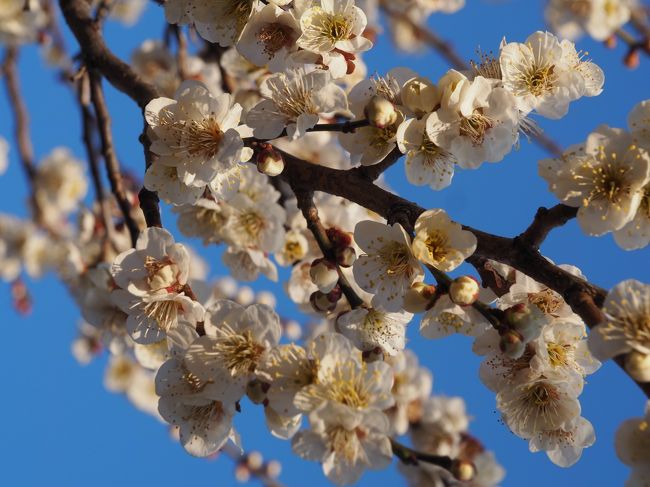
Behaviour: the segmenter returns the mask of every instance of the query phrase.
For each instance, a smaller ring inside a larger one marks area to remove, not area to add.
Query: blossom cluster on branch
[[[456,168],[471,170],[502,161],[523,139],[545,140],[533,116],[554,120],[566,116],[572,102],[603,92],[605,73],[567,38],[581,30],[605,40],[633,16],[633,2],[548,2],[547,17],[560,36],[541,30],[520,41],[504,39],[495,55],[481,55],[477,62],[457,63],[436,81],[404,67],[369,76],[362,57],[380,32],[382,11],[399,47],[422,37],[423,19],[434,12],[452,13],[465,5],[463,0],[370,1],[366,0],[169,0],[159,3],[167,21],[164,40],[146,40],[133,51],[130,65],[119,60],[104,42],[101,25],[109,18],[135,23],[145,2],[60,0],[61,12],[80,45],[78,56],[66,53],[53,2],[6,0],[0,15],[0,42],[7,47],[3,69],[16,125],[16,147],[30,187],[31,220],[0,215],[0,278],[12,283],[16,308],[25,312],[32,303],[20,276],[55,271],[71,292],[84,320],[72,353],[84,364],[106,349],[110,355],[104,381],[109,390],[125,394],[136,407],[167,423],[187,453],[201,458],[233,450],[239,476],[277,485],[278,465],[245,453],[232,421],[252,404],[263,408],[268,432],[291,443],[296,456],[321,463],[324,474],[338,486],[356,483],[366,469],[385,469],[395,456],[409,485],[496,486],[505,476],[493,453],[468,432],[469,420],[463,399],[432,394],[432,375],[407,346],[406,329],[419,313],[419,333],[428,340],[459,334],[474,337],[472,350],[483,359],[478,376],[493,393],[504,425],[555,464],[569,468],[595,440],[594,427],[582,414],[579,398],[587,377],[612,357],[650,396],[650,285],[625,279],[608,293],[589,282],[577,267],[552,263],[538,251],[548,232],[574,217],[588,236],[613,232],[619,247],[634,251],[650,244],[650,100],[641,101],[630,113],[627,130],[600,126],[583,143],[556,154],[539,162],[539,173],[562,204],[538,212],[529,228],[512,240],[457,223],[443,208],[424,209],[392,193],[383,172],[403,158],[407,182],[439,192],[451,184]],[[34,160],[25,105],[21,97],[16,60],[22,44],[38,41],[78,100],[90,182],[79,159],[61,147],[39,162]],[[143,145],[142,184],[122,171],[112,142],[110,111],[103,94],[103,78],[131,97],[143,110]],[[648,473],[646,419],[624,423],[616,442],[620,458],[634,469],[629,486],[643,485]],[[222,261],[230,276],[213,283],[197,253],[162,227],[159,200],[171,206],[180,234],[223,248]],[[310,326],[276,313],[277,296],[240,285],[263,276],[276,283],[285,274],[284,293],[310,321]],[[455,55],[431,33],[430,43],[451,60]],[[0,138],[0,174],[6,165],[7,144]],[[464,263],[473,265],[480,277],[458,273]],[[96,201],[83,205],[92,182]],[[104,167],[112,191],[103,190]]]

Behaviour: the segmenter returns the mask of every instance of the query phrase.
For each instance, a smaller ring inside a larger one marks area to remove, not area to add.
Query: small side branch
[[[422,462],[435,465],[451,472],[453,461],[450,457],[434,455],[421,452],[408,447],[400,443],[393,439],[391,439],[391,446],[394,455],[407,465],[417,465]]]
[[[572,219],[576,217],[578,208],[568,206],[563,204],[559,204],[549,209],[540,206],[531,225],[521,234],[516,238],[521,242],[533,248],[538,248],[544,241],[552,230],[562,226]]]
[[[95,110],[102,148],[102,152],[106,167],[108,176],[113,194],[114,194],[124,218],[125,223],[131,237],[132,244],[134,247],[139,234],[139,230],[137,225],[131,214],[131,205],[128,200],[125,191],[119,164],[115,152],[113,144],[111,128],[111,120],[105,100],[100,77],[94,71],[90,70],[89,74],[90,82],[91,97]]]

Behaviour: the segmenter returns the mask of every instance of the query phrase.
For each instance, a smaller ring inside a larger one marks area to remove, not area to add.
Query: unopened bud
[[[267,148],[260,151],[256,159],[258,171],[272,177],[281,174],[284,168],[284,162],[281,154],[277,151],[271,148]]]
[[[617,40],[616,35],[611,35],[611,36],[607,38],[604,42],[605,47],[610,49],[614,49],[617,45]]]
[[[520,333],[515,330],[507,330],[501,337],[499,345],[501,351],[507,356],[512,359],[517,359],[521,357],[525,351],[526,345]]]
[[[251,476],[250,470],[246,464],[242,463],[238,463],[235,468],[234,476],[236,480],[240,483],[245,483],[249,481]]]
[[[255,298],[255,294],[253,290],[248,286],[243,286],[239,288],[234,298],[235,301],[240,304],[246,306],[253,303]]]
[[[449,287],[449,294],[451,301],[460,306],[469,306],[476,302],[479,296],[480,288],[479,284],[476,279],[470,276],[462,276],[453,280]]]
[[[297,341],[301,338],[302,334],[302,329],[301,324],[294,320],[290,320],[284,324],[284,334],[286,338],[292,341]]]
[[[476,474],[476,470],[474,464],[466,460],[460,460],[456,459],[452,464],[451,471],[455,478],[462,482],[466,482],[472,480]]]
[[[366,106],[364,112],[370,124],[379,128],[384,128],[393,124],[398,120],[398,114],[393,104],[385,98],[378,96],[373,96]]]
[[[353,247],[346,247],[337,252],[337,263],[342,267],[347,268],[352,266],[356,260],[356,253]]]
[[[436,290],[435,285],[428,285],[422,282],[415,282],[405,294],[403,300],[403,306],[406,311],[412,313],[419,313],[425,311],[431,307]]]
[[[440,94],[436,86],[429,79],[422,77],[417,77],[408,81],[401,90],[401,98],[403,103],[408,109],[417,114],[422,114],[432,112],[433,110],[440,101]]]
[[[631,350],[625,357],[625,369],[633,379],[639,382],[650,382],[650,354],[643,353],[636,350]]]
[[[257,379],[254,379],[248,383],[246,387],[246,393],[248,397],[253,403],[258,405],[263,403],[266,399],[269,388],[270,387],[268,383],[261,381]]]
[[[313,261],[310,268],[310,277],[312,281],[318,288],[320,292],[327,294],[336,286],[339,278],[337,270],[335,265],[326,259],[321,258]]]
[[[546,322],[545,314],[535,305],[520,303],[505,310],[505,319],[508,324],[521,335],[524,342],[528,342],[536,338],[540,333],[543,326]]]
[[[266,465],[266,474],[269,478],[273,479],[277,478],[280,474],[282,469],[281,465],[278,461],[274,460],[270,460]]]
[[[630,49],[625,56],[623,61],[626,67],[630,69],[635,69],[639,66],[640,62],[640,55],[638,49]]]
[[[332,303],[328,297],[328,295],[323,293],[319,291],[315,291],[310,297],[310,302],[313,308],[318,312],[328,312],[333,311],[336,307],[336,302]]]
[[[326,231],[328,237],[333,246],[337,249],[341,249],[352,245],[352,236],[350,233],[343,230],[337,227],[329,227]]]
[[[257,451],[253,451],[248,454],[246,458],[246,462],[248,466],[252,471],[257,470],[263,466],[263,457],[261,453]]]

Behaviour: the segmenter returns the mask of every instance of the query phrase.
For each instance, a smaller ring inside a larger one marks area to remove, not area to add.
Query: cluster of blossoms
[[[321,463],[325,476],[338,485],[355,484],[366,469],[385,469],[395,456],[411,461],[414,452],[396,440],[406,434],[417,452],[447,461],[399,465],[410,486],[448,485],[461,480],[474,487],[496,486],[505,475],[492,454],[470,433],[463,399],[431,395],[432,377],[407,347],[407,325],[421,313],[420,334],[434,340],[458,333],[474,337],[474,352],[484,357],[479,377],[496,395],[497,406],[507,427],[559,466],[572,466],[595,440],[594,428],[581,414],[579,399],[586,376],[598,370],[600,361],[624,353],[626,370],[638,381],[650,382],[650,286],[625,280],[611,291],[603,308],[606,318],[587,339],[585,324],[560,295],[518,271],[492,262],[509,289],[499,297],[470,276],[448,277],[477,251],[477,237],[439,208],[423,211],[412,226],[387,220],[357,204],[331,194],[309,192],[314,208],[305,208],[304,197],[283,174],[288,153],[306,163],[342,170],[377,164],[403,154],[408,182],[440,191],[451,184],[456,166],[469,170],[502,160],[524,136],[538,133],[531,114],[557,120],[568,113],[570,102],[601,93],[605,75],[570,42],[547,32],[536,31],[522,43],[502,41],[497,57],[485,56],[466,71],[448,70],[436,82],[404,67],[367,78],[362,54],[372,48],[378,7],[390,12],[390,27],[399,47],[416,47],[417,31],[431,12],[453,12],[464,6],[464,0],[401,0],[393,2],[353,0],[167,0],[162,3],[168,23],[191,26],[206,41],[203,51],[174,56],[167,43],[146,40],[132,55],[133,72],[160,92],[144,109],[151,158],[142,184],[172,206],[180,233],[208,245],[223,244],[222,260],[236,281],[277,280],[285,267],[287,297],[316,321],[307,333],[296,321],[282,320],[275,311],[276,296],[241,287],[231,278],[209,283],[205,262],[164,228],[147,227],[132,183],[125,177],[127,215],[112,196],[90,208],[80,208],[89,186],[80,163],[66,149],[56,149],[35,167],[33,182],[34,223],[0,215],[0,278],[17,283],[23,270],[33,278],[50,268],[60,275],[78,305],[84,320],[72,353],[84,364],[105,348],[110,354],[105,376],[106,389],[125,394],[137,408],[169,424],[185,450],[196,457],[208,457],[241,440],[233,425],[244,401],[262,406],[270,434],[290,441],[297,456]],[[587,234],[599,235],[612,230],[623,249],[643,248],[650,240],[650,101],[644,101],[631,112],[628,131],[603,127],[559,158],[540,161],[540,173],[563,203],[578,208],[578,221]],[[559,30],[584,29],[596,38],[628,21],[631,2],[552,2],[548,21]],[[39,1],[5,0],[0,15],[0,42],[10,44],[35,41],[49,16]],[[635,451],[647,443],[647,421],[621,429],[618,454],[642,476],[649,466]],[[145,1],[112,1],[109,14],[128,24],[138,19]],[[0,174],[5,166],[5,142],[0,138]],[[128,222],[140,233],[133,247]],[[576,267],[558,266],[581,279]],[[427,269],[438,285],[424,282]]]
[[[628,116],[628,130],[601,126],[588,136],[584,143],[569,147],[560,158],[540,160],[539,173],[549,184],[549,189],[566,205],[579,208],[577,216],[579,225],[586,234],[599,236],[613,231],[616,243],[625,250],[641,249],[650,243],[650,99],[635,106]]]
[[[585,33],[597,40],[603,41],[614,35],[616,31],[630,20],[633,9],[639,7],[639,2],[635,0],[549,0],[545,10],[545,17],[552,30],[562,37],[573,40]]]

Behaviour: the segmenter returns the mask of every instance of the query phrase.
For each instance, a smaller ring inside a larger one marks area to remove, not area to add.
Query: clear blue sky
[[[34,312],[24,319],[11,310],[8,285],[0,284],[0,320],[3,348],[0,370],[2,432],[0,436],[0,485],[112,486],[117,485],[235,485],[230,460],[203,461],[192,458],[168,437],[166,427],[133,408],[125,398],[105,391],[102,384],[104,359],[84,368],[77,365],[69,351],[80,315],[63,286],[50,276],[38,282],[27,282],[34,297]],[[419,337],[415,322],[408,331],[411,346],[434,373],[434,393],[463,396],[472,419],[471,429],[495,454],[508,471],[504,486],[621,486],[629,471],[614,456],[613,435],[620,421],[643,413],[644,396],[614,365],[608,364],[590,378],[581,399],[584,414],[596,427],[597,442],[572,469],[561,469],[551,464],[543,453],[529,454],[526,442],[515,437],[500,423],[493,396],[478,380],[479,357],[472,356],[470,340],[460,337],[430,342]],[[454,219],[490,232],[511,236],[525,228],[538,206],[557,203],[537,174],[537,162],[545,153],[523,140],[521,149],[510,154],[503,163],[483,166],[479,171],[458,171],[451,187],[441,192],[407,186],[401,163],[390,169],[389,179],[394,188],[426,207],[444,207]],[[612,52],[585,38],[578,43],[606,72],[605,91],[601,96],[572,103],[568,116],[559,121],[539,120],[541,126],[563,146],[582,141],[600,122],[623,127],[628,110],[638,101],[649,97],[650,59],[644,57],[640,70],[630,71],[621,66],[622,48]],[[443,37],[452,38],[460,53],[470,59],[479,45],[484,51],[497,50],[501,37],[522,41],[533,31],[543,29],[542,2],[527,0],[498,1],[470,0],[464,10],[452,16],[434,15],[429,21]],[[28,48],[20,64],[24,92],[31,113],[33,140],[38,158],[58,145],[66,145],[82,158],[78,115],[70,93],[45,69],[35,48]],[[650,282],[649,249],[628,253],[617,249],[611,237],[586,238],[573,222],[553,233],[542,249],[554,262],[575,264],[594,282],[607,288],[628,277]],[[281,479],[289,486],[328,485],[317,464],[300,461],[290,453],[290,443],[272,438],[265,430],[260,410],[246,401],[236,423],[246,448],[260,450],[266,458],[276,458],[284,464]],[[113,89],[108,93],[118,153],[124,165],[140,174],[143,163],[138,137],[142,123],[136,106]],[[436,80],[448,67],[435,53],[404,56],[393,50],[386,36],[365,56],[370,72],[383,73],[395,66],[407,66]],[[141,24],[130,30],[111,22],[106,32],[111,46],[124,59],[142,39],[159,36],[163,28],[161,10],[151,4]],[[0,180],[0,211],[25,215],[26,188],[14,150],[9,170]],[[401,479],[393,465],[388,471],[365,474],[359,485],[401,485]],[[11,139],[12,126],[3,92],[0,101],[0,134]],[[216,248],[202,251],[216,276],[223,271]],[[293,306],[278,289],[279,313],[292,314]],[[255,287],[269,290],[271,283],[261,280]],[[165,210],[166,223],[173,226],[170,212]]]

